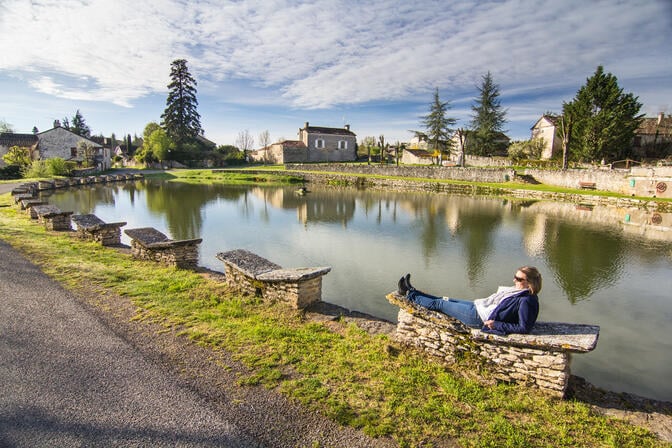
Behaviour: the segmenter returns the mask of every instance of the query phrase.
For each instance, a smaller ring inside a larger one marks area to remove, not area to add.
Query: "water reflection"
[[[215,254],[224,250],[246,248],[284,266],[332,266],[332,272],[324,278],[323,297],[328,301],[394,321],[397,310],[384,299],[400,274],[410,271],[421,286],[435,293],[467,298],[484,297],[498,285],[510,285],[514,268],[524,264],[538,265],[544,276],[540,319],[589,323],[603,326],[597,351],[574,359],[572,371],[601,386],[672,400],[672,385],[660,379],[672,375],[672,343],[641,329],[666,327],[672,318],[669,291],[672,287],[672,215],[633,208],[535,201],[508,200],[429,193],[406,193],[311,187],[311,193],[300,195],[292,188],[193,185],[148,180],[116,184],[87,186],[54,192],[49,202],[77,213],[94,213],[106,221],[128,221],[127,228],[153,226],[176,239],[203,238],[199,264],[222,271]]]

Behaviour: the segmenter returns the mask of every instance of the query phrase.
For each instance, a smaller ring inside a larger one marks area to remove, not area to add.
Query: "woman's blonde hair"
[[[524,266],[517,269],[522,272],[526,275],[528,286],[529,291],[533,294],[537,294],[541,291],[542,287],[542,277],[539,271],[536,267],[528,266]]]

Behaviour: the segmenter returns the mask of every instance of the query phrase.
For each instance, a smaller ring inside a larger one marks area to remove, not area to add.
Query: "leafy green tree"
[[[201,132],[200,116],[197,110],[198,102],[196,96],[196,82],[189,72],[186,59],[176,59],[171,64],[171,81],[168,85],[169,91],[165,110],[161,117],[162,121],[161,125],[165,130],[169,138],[179,147],[195,139]]]
[[[538,160],[541,156],[545,143],[543,138],[535,138],[535,139],[513,142],[507,149],[509,158],[515,162],[519,162],[523,160]]]
[[[153,132],[149,137],[148,142],[148,147],[151,152],[155,158],[159,161],[167,160],[170,152],[171,146],[171,141],[163,129],[159,128]]]
[[[35,125],[32,129],[32,133],[35,134],[39,133],[39,131],[37,127]]]
[[[457,121],[455,118],[447,117],[446,115],[450,105],[448,101],[444,102],[440,101],[438,88],[436,88],[434,94],[433,101],[430,105],[430,110],[428,114],[422,117],[422,124],[426,130],[432,148],[436,151],[440,151],[443,145],[449,152],[450,148],[450,136],[452,132],[451,126],[455,125]]]
[[[3,161],[8,165],[12,165],[19,166],[20,169],[24,169],[32,164],[32,160],[30,154],[30,149],[26,147],[13,146],[9,148],[7,153],[2,156]]]
[[[72,119],[69,126],[69,130],[74,133],[83,137],[89,138],[91,135],[91,131],[79,109],[77,109],[75,114]]]
[[[604,72],[603,66],[598,66],[593,76],[587,79],[586,84],[579,89],[575,97],[571,102],[563,104],[563,118],[565,122],[572,123],[569,152],[575,160],[584,161],[594,161],[603,160],[608,161],[621,160],[632,155],[632,141],[644,115],[639,114],[642,105],[638,102],[638,98],[631,93],[624,93],[623,89],[619,87],[616,76]]]
[[[499,98],[500,94],[499,87],[494,81],[491,73],[488,71],[482,78],[482,83],[477,87],[479,94],[472,106],[473,115],[470,124],[473,134],[470,144],[467,148],[474,154],[484,156],[490,156],[500,151],[503,144],[500,140],[500,136],[504,131],[504,126],[506,122],[506,111],[502,106]]]

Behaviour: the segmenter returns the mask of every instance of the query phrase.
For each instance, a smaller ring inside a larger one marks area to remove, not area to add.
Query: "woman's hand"
[[[488,320],[484,322],[484,325],[490,329],[493,329],[494,327],[494,320]]]

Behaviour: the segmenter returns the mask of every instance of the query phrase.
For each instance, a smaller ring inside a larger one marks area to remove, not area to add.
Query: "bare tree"
[[[268,130],[265,130],[259,134],[259,144],[263,146],[264,152],[264,162],[267,163],[268,161],[268,147],[270,143],[270,134]]]
[[[568,154],[572,131],[573,123],[573,117],[571,113],[567,113],[559,117],[559,125],[557,133],[561,137],[562,141],[562,169],[565,170],[568,168]]]
[[[236,140],[236,146],[246,155],[247,152],[253,148],[254,142],[254,138],[250,134],[248,128],[243,131],[239,132],[238,136]]]

